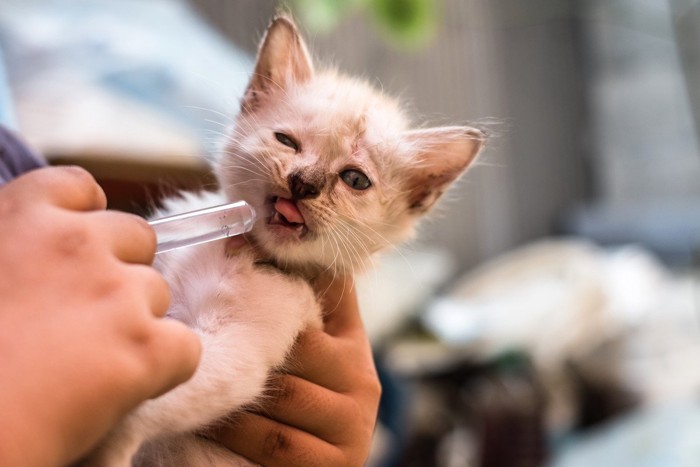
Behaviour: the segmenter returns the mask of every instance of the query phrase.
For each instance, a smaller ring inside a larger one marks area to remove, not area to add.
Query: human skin
[[[237,415],[232,421],[220,425],[208,432],[206,436],[216,440],[229,449],[251,460],[267,467],[284,466],[362,466],[367,459],[375,426],[381,388],[373,360],[370,345],[361,320],[352,279],[322,277],[315,285],[316,290],[324,296],[325,329],[309,329],[301,335],[290,357],[291,366],[286,373],[275,375],[261,409]]]
[[[0,187],[0,378],[0,411],[3,415],[0,425],[0,463],[4,466],[39,466],[64,465],[81,457],[127,412],[145,399],[157,396],[189,378],[195,370],[201,350],[197,337],[181,323],[163,318],[169,303],[168,288],[161,276],[151,267],[156,243],[154,232],[145,221],[133,215],[105,210],[105,195],[91,176],[81,168],[55,167],[32,171]]]

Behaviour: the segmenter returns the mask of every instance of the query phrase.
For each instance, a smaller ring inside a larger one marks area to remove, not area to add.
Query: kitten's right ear
[[[279,16],[274,19],[268,28],[260,46],[254,72],[244,96],[242,104],[242,111],[251,111],[257,106],[262,96],[280,90],[286,89],[293,84],[300,84],[309,81],[314,74],[313,65],[307,47],[292,20],[284,16]]]

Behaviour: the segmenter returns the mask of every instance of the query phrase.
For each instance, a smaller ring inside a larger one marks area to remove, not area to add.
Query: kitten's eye
[[[277,141],[286,146],[291,148],[298,153],[299,149],[299,148],[298,144],[287,135],[283,133],[275,132],[274,134]]]
[[[358,170],[354,169],[349,169],[340,173],[341,179],[350,187],[356,190],[365,190],[369,188],[372,184],[369,178],[365,174]]]

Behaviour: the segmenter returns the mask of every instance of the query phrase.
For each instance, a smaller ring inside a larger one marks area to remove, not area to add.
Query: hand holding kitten
[[[47,168],[28,173],[0,188],[0,270],[5,271],[0,286],[0,343],[4,384],[0,388],[0,408],[4,421],[0,429],[0,464],[5,465],[60,465],[73,461],[88,450],[128,411],[145,399],[157,396],[187,379],[194,371],[199,355],[199,344],[193,333],[180,323],[162,319],[170,300],[167,285],[156,271],[149,267],[155,250],[155,236],[144,221],[128,214],[105,211],[106,196],[88,173],[78,168]]]
[[[316,292],[324,297],[325,329],[309,329],[301,335],[290,357],[291,366],[285,374],[278,374],[273,378],[266,401],[257,413],[241,413],[231,422],[221,424],[208,434],[228,448],[259,464],[269,466],[362,465],[367,458],[375,424],[381,389],[372,357],[371,349],[360,317],[352,278],[339,278],[333,281],[328,276],[322,276],[315,285]]]

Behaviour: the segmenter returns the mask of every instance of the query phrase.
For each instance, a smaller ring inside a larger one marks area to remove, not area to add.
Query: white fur
[[[398,104],[363,83],[331,72],[315,73],[301,38],[290,21],[279,17],[270,27],[260,50],[257,67],[223,154],[215,169],[223,191],[215,194],[187,194],[167,201],[160,215],[184,212],[243,198],[262,213],[272,197],[293,198],[289,178],[294,172],[313,174],[319,182],[319,196],[294,200],[309,230],[305,236],[287,235],[264,218],[257,221],[250,236],[254,248],[245,248],[232,256],[226,254],[224,241],[165,253],[155,263],[171,287],[171,305],[167,317],[187,323],[200,337],[203,348],[202,359],[192,379],[159,398],[145,402],[123,420],[85,462],[97,466],[127,466],[141,445],[148,441],[136,459],[146,465],[199,465],[233,460],[228,453],[190,434],[259,399],[271,370],[281,367],[299,332],[308,326],[321,326],[321,307],[308,281],[324,271],[347,274],[360,271],[374,252],[411,236],[415,220],[426,212],[446,187],[466,168],[481,147],[483,134],[466,126],[410,131]],[[370,189],[357,190],[342,181],[341,173],[349,168],[360,169],[373,181]],[[290,133],[299,143],[297,150],[280,143],[274,133]],[[260,265],[259,258],[274,265]]]
[[[162,271],[172,290],[169,317],[184,321],[199,335],[204,351],[197,371],[191,380],[159,398],[146,401],[122,423],[90,458],[92,465],[126,466],[142,442],[157,437],[170,437],[199,429],[256,400],[262,393],[270,370],[281,366],[298,333],[307,326],[320,326],[320,310],[315,296],[307,282],[297,276],[286,275],[270,267],[254,266],[255,257],[245,250],[234,257],[226,256],[223,242],[215,242],[195,247],[171,252],[158,259],[155,266]],[[177,211],[211,205],[212,195],[200,198],[189,196]],[[178,203],[171,200],[171,209]]]

